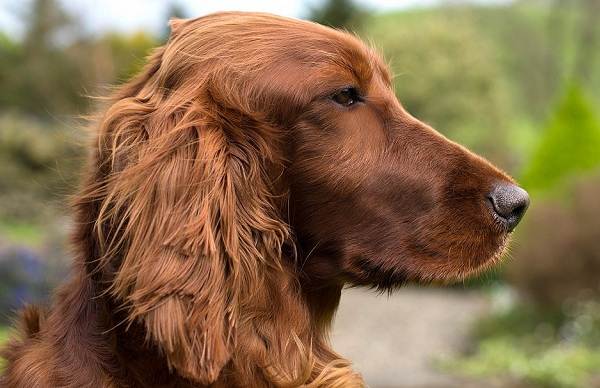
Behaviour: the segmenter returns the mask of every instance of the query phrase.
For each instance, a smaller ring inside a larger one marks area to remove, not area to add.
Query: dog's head
[[[305,274],[317,282],[348,282],[387,288],[409,281],[456,280],[487,267],[500,257],[509,235],[528,207],[528,194],[515,185],[512,179],[483,159],[447,139],[406,112],[394,95],[389,71],[378,54],[351,35],[309,23],[264,15],[224,14],[182,23],[171,44],[181,50],[180,56],[203,56],[216,49],[210,56],[218,71],[212,83],[218,101],[236,117],[247,117],[267,124],[279,137],[276,144],[285,166],[281,174],[275,173],[271,178],[284,180],[290,200],[279,208],[295,236],[301,252],[300,263]],[[244,130],[257,131],[249,120]]]
[[[349,283],[390,289],[405,282],[460,279],[484,268],[500,257],[508,236],[528,206],[527,194],[508,177],[483,159],[447,139],[405,111],[392,92],[390,72],[377,54],[351,35],[307,22],[261,14],[223,13],[192,20],[173,21],[170,41],[152,55],[144,72],[120,89],[100,124],[97,150],[88,183],[80,198],[84,224],[95,220],[94,231],[83,230],[78,239],[92,241],[86,254],[90,273],[102,273],[112,295],[127,305],[129,320],[142,320],[150,337],[158,343],[179,373],[205,383],[214,380],[231,355],[235,340],[234,328],[252,321],[240,318],[241,311],[268,301],[284,288],[271,284],[284,277],[267,275],[273,271],[294,272],[312,287]],[[298,252],[297,261],[282,261],[294,251]],[[285,360],[291,357],[275,354],[274,359]]]

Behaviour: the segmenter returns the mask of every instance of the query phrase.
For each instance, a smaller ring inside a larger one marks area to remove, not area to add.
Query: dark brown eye
[[[349,87],[351,88],[346,88],[342,89],[334,94],[330,97],[337,103],[341,105],[346,107],[351,106],[356,103],[360,101],[360,97],[356,88]]]

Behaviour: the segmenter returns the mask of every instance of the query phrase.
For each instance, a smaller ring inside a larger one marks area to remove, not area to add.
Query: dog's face
[[[483,159],[447,139],[405,111],[393,93],[388,71],[377,55],[357,41],[339,33],[330,33],[330,57],[319,62],[312,58],[310,68],[303,68],[300,60],[282,82],[299,84],[309,95],[291,123],[289,166],[291,225],[302,251],[299,265],[310,280],[326,284],[331,281],[373,286],[386,289],[411,281],[447,281],[461,279],[494,263],[502,253],[509,235],[528,205],[527,194],[513,184],[512,179]],[[293,74],[301,75],[302,79],[295,79]]]

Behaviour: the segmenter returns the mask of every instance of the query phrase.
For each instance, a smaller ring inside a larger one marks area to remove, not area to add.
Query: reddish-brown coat
[[[344,283],[391,289],[409,281],[427,282],[460,279],[497,261],[507,236],[491,215],[484,197],[495,181],[511,181],[505,174],[409,115],[397,101],[390,86],[390,74],[378,55],[351,35],[307,22],[260,14],[224,13],[175,23],[169,43],[155,51],[142,73],[118,90],[99,121],[83,188],[75,200],[74,246],[76,257],[71,281],[59,290],[48,312],[32,307],[22,311],[20,332],[4,353],[8,361],[1,383],[9,387],[84,387],[311,386],[346,387],[363,385],[361,378],[329,345],[328,332]],[[339,106],[329,97],[349,85],[358,89],[364,101],[349,107]]]

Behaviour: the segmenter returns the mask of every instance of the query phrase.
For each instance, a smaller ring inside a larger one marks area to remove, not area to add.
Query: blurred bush
[[[67,202],[65,197],[72,192],[76,184],[78,170],[82,164],[83,142],[82,122],[76,118],[92,109],[88,95],[107,95],[107,86],[125,81],[140,69],[147,54],[159,42],[153,36],[143,32],[131,34],[107,33],[100,36],[88,36],[77,22],[78,18],[68,14],[57,0],[31,0],[21,13],[25,35],[20,39],[11,38],[0,30],[0,137],[0,232],[12,233],[14,224],[40,224],[61,214]]]
[[[396,94],[408,111],[453,138],[498,161],[506,162],[506,152],[507,128],[511,121],[510,113],[512,109],[505,76],[496,58],[496,48],[491,40],[474,27],[474,23],[465,22],[464,18],[453,19],[441,12],[415,11],[380,15],[373,18],[365,28],[368,38],[381,48],[392,67]]]
[[[82,160],[81,136],[77,136],[77,132],[70,130],[66,126],[58,128],[51,127],[35,119],[27,119],[22,116],[13,114],[0,114],[0,219],[4,222],[14,221],[23,222],[39,222],[51,214],[53,208],[60,208],[60,204],[66,204],[66,195],[70,193],[76,184],[78,170]]]
[[[494,314],[481,321],[475,331],[477,342],[471,353],[459,359],[445,363],[444,368],[453,372],[486,379],[495,376],[504,380],[521,382],[521,384],[506,384],[505,386],[568,388],[592,387],[592,380],[598,377],[600,364],[600,304],[594,301],[580,302],[571,303],[564,311],[551,313],[524,305],[518,305],[506,311]]]
[[[25,302],[43,302],[48,298],[51,289],[64,277],[69,259],[65,242],[68,220],[65,215],[69,196],[74,191],[84,156],[85,130],[80,116],[88,113],[94,108],[88,95],[105,95],[110,91],[108,86],[124,82],[139,70],[151,48],[159,44],[158,39],[146,32],[127,33],[108,32],[100,35],[89,35],[79,23],[80,18],[69,14],[58,0],[29,0],[18,8],[18,16],[24,27],[22,36],[8,35],[0,25],[0,139],[0,324]],[[169,12],[178,13],[172,6]]]
[[[116,82],[120,83],[128,80],[144,67],[145,58],[153,48],[159,44],[156,38],[144,32],[137,32],[130,35],[125,35],[114,33],[110,33],[103,37],[98,41],[96,50],[98,50],[106,57],[110,58],[109,63],[110,68],[104,71],[110,76],[108,82],[112,83]]]
[[[600,295],[600,175],[592,178],[580,179],[567,189],[564,197],[549,197],[534,201],[528,213],[513,252],[514,259],[507,268],[508,280],[527,297],[536,304],[550,308],[559,308],[566,301],[578,298],[594,298]]]
[[[595,107],[579,85],[575,83],[568,86],[565,94],[559,103],[554,114],[542,133],[540,140],[522,177],[522,183],[527,189],[537,191],[551,189],[560,183],[563,178],[583,173],[600,165],[600,120],[595,111]]]
[[[84,113],[90,109],[88,95],[103,94],[102,86],[125,81],[140,68],[144,58],[152,47],[158,44],[156,39],[147,33],[141,32],[129,35],[110,33],[99,36],[92,36],[84,32],[78,18],[67,13],[58,0],[31,0],[21,11],[20,16],[24,26],[24,36],[20,39],[15,39],[0,30],[0,110],[14,110],[29,116],[34,115],[45,120],[59,116],[78,114]]]

